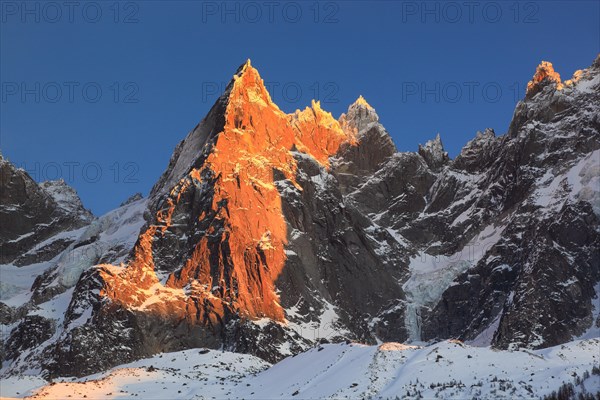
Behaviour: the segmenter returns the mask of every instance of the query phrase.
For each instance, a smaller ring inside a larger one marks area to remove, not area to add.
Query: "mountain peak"
[[[269,105],[278,108],[273,102],[269,93],[264,84],[264,82],[257,69],[252,66],[249,58],[246,62],[239,67],[230,84],[230,90],[225,94],[229,99],[229,103],[233,100],[243,100],[255,103],[262,103],[263,106]]]
[[[322,109],[319,100],[312,100],[310,108],[308,106],[303,110],[296,110],[295,113],[289,115],[289,121],[294,129],[295,139],[295,147],[300,151],[309,154],[322,165],[329,166],[329,158],[337,152],[341,144],[345,142],[353,143],[353,136],[347,134],[342,128],[339,122],[335,119],[331,113]]]
[[[164,196],[157,197],[153,221],[141,235],[125,270],[118,276],[112,275],[110,266],[102,276],[104,294],[113,302],[126,307],[139,307],[146,299],[143,291],[152,288],[163,301],[177,311],[156,310],[160,316],[175,315],[178,320],[190,319],[197,325],[211,324],[217,331],[220,323],[214,316],[237,314],[246,319],[269,318],[276,321],[285,321],[285,316],[275,284],[286,264],[288,235],[281,194],[276,183],[283,178],[295,187],[298,168],[293,149],[307,154],[324,166],[329,166],[329,157],[336,154],[341,144],[350,140],[330,113],[322,110],[319,101],[313,101],[310,107],[290,115],[282,112],[272,100],[259,73],[248,61],[237,70],[226,90],[209,113],[176,150],[174,159],[159,185]],[[199,234],[192,240],[180,241],[182,247],[172,245],[172,240],[189,236],[180,227],[189,224],[208,234]],[[176,298],[169,297],[173,290],[178,291],[187,287],[191,288]],[[199,208],[198,199],[206,199]]]
[[[248,58],[244,63],[239,66],[234,75],[235,76],[233,77],[242,75],[247,69],[252,68],[251,60]]]
[[[558,90],[562,89],[562,83],[560,75],[555,71],[552,62],[542,61],[537,67],[534,75],[527,85],[526,98],[531,98],[540,91],[546,84],[551,83],[555,83]]]
[[[1,378],[29,370],[42,371],[50,378],[94,373],[156,353],[193,348],[224,349],[251,353],[273,362],[325,341],[425,341],[458,338],[482,346],[504,349],[537,348],[595,334],[600,323],[593,306],[600,274],[595,250],[600,242],[597,179],[599,68],[583,69],[577,84],[558,93],[552,67],[542,64],[532,82],[543,92],[518,105],[508,134],[497,137],[491,128],[477,134],[452,162],[438,134],[419,147],[418,152],[400,152],[362,95],[337,122],[318,102],[288,115],[270,102],[259,74],[248,61],[243,65],[206,116],[178,146],[152,197],[85,224],[59,206],[73,194],[62,182],[39,184],[0,158],[0,217],[10,222],[0,228],[0,262],[35,270],[30,279],[8,274],[8,292],[1,290],[0,319],[14,327],[3,342]],[[56,311],[33,316],[19,310],[56,306]],[[301,397],[313,397],[310,392],[303,390]],[[395,395],[396,385],[384,395]]]
[[[361,94],[354,103],[350,105],[346,113],[342,114],[339,119],[341,125],[343,129],[351,133],[351,135],[358,138],[370,125],[379,121],[379,118],[374,108],[369,105]]]
[[[365,99],[362,95],[359,95],[358,99],[354,102],[352,106],[361,106],[366,107],[370,109],[374,109],[373,108]]]
[[[424,146],[419,144],[418,153],[424,158],[426,162],[432,169],[436,171],[440,169],[449,159],[448,153],[444,149],[439,132],[435,138],[426,142]]]

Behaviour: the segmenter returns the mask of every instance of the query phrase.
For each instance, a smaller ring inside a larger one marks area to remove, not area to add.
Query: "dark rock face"
[[[514,294],[505,304],[505,309],[500,321],[498,330],[493,343],[503,348],[529,346],[536,348],[552,346],[569,341],[572,337],[582,335],[592,324],[593,300],[595,296],[594,283],[600,281],[600,241],[598,217],[593,213],[589,204],[566,205],[556,216],[541,223],[532,241],[528,258],[522,263],[524,267],[519,278],[511,289]]]
[[[504,238],[485,253],[487,258],[455,279],[455,285],[444,292],[441,300],[423,322],[423,339],[459,337],[464,340],[473,339],[495,320],[499,327],[488,335],[495,345],[503,348],[529,346],[537,348],[551,346],[569,341],[572,337],[582,335],[592,324],[592,303],[595,297],[594,284],[600,280],[600,261],[598,247],[598,218],[587,204],[566,205],[559,213],[541,221],[534,221],[521,217],[514,220],[504,232]]]
[[[7,325],[11,324],[13,321],[15,314],[15,310],[11,307],[1,302],[0,303],[0,324]]]
[[[356,143],[343,143],[338,151],[335,161],[334,171],[340,182],[340,187],[344,193],[347,185],[356,184],[360,178],[372,174],[379,169],[386,160],[398,151],[396,147],[386,130],[379,122],[379,118],[375,111],[361,96],[356,102],[349,107],[348,112],[340,117],[340,126],[350,135],[356,138]]]
[[[349,196],[366,215],[381,215],[377,220],[381,222],[386,226],[404,226],[407,221],[412,221],[426,206],[426,196],[431,186],[435,181],[435,174],[431,171],[422,157],[415,153],[395,153],[383,167],[375,173],[373,177],[362,182]]]
[[[445,152],[443,146],[439,133],[434,140],[430,140],[423,146],[419,145],[418,153],[424,158],[426,162],[430,169],[437,172],[445,165],[450,161],[449,157],[447,152]]]
[[[508,135],[495,140],[490,133],[480,135],[465,148],[453,164],[465,170],[478,171],[482,166],[489,165],[484,181],[488,190],[480,200],[496,223],[505,225],[501,240],[482,251],[482,258],[475,266],[456,278],[454,285],[444,292],[441,300],[427,315],[423,323],[424,339],[454,337],[471,340],[493,324],[495,328],[486,333],[493,344],[503,348],[527,346],[537,348],[563,343],[583,333],[593,325],[593,302],[599,302],[594,287],[600,279],[600,268],[598,226],[599,205],[596,185],[573,194],[572,189],[598,178],[598,152],[600,141],[596,110],[600,101],[598,83],[589,91],[566,86],[561,90],[544,81],[544,86],[518,105]],[[596,67],[583,71],[579,84],[591,81],[599,75]],[[549,118],[545,110],[555,110],[567,103],[569,107]],[[474,154],[481,154],[488,161],[478,162]]]
[[[47,349],[46,358],[42,360],[42,365],[49,377],[55,376],[54,371],[61,371],[63,375],[80,376],[91,374],[95,371],[105,370],[115,365],[126,363],[130,360],[141,358],[148,355],[139,350],[142,337],[150,333],[143,330],[144,326],[140,326],[136,323],[131,314],[117,307],[112,306],[101,308],[96,312],[93,323],[75,327],[66,334],[59,343]]]
[[[327,303],[334,304],[339,312],[339,333],[345,332],[346,338],[373,343],[373,338],[365,321],[387,307],[390,299],[401,296],[400,282],[407,271],[397,266],[401,261],[402,248],[386,230],[379,230],[376,237],[368,233],[376,229],[352,203],[345,202],[339,188],[339,183],[334,176],[312,159],[299,156],[298,163],[299,170],[297,181],[302,190],[293,190],[287,181],[279,181],[284,213],[290,237],[288,248],[289,256],[282,274],[276,282],[282,293],[282,304],[284,308],[299,307],[296,318],[308,320],[317,316]],[[394,250],[384,258],[380,250],[382,246]]]
[[[53,240],[48,243],[34,245],[30,251],[20,255],[13,260],[13,264],[20,266],[24,266],[36,263],[48,261],[65,251],[73,242],[73,238],[67,238],[63,239],[59,239]]]
[[[396,147],[386,130],[379,122],[379,118],[374,109],[361,96],[355,103],[350,106],[347,113],[341,115],[339,121],[343,130],[357,140],[350,142],[342,143],[335,158],[333,158],[333,165],[332,172],[336,177],[340,191],[344,196],[356,189],[366,177],[375,173],[393,155],[397,152]]]
[[[85,321],[77,323],[76,319],[87,310],[77,308],[77,313],[59,309],[65,301],[59,301],[58,296],[70,295],[69,289],[73,289],[82,271],[104,259],[113,262],[126,256],[133,244],[128,242],[127,231],[135,232],[130,226],[140,224],[140,210],[144,202],[139,199],[96,220],[83,206],[75,191],[60,180],[36,184],[24,171],[17,169],[6,160],[0,160],[0,167],[3,172],[1,209],[9,216],[8,221],[23,220],[21,225],[2,224],[0,236],[11,237],[34,224],[32,231],[21,235],[21,239],[13,239],[2,243],[3,261],[13,260],[10,264],[0,265],[2,278],[0,284],[0,322],[4,333],[2,348],[3,360],[9,360],[12,367],[8,373],[19,373],[32,368],[40,368],[50,363],[52,349],[67,327],[71,329]],[[75,297],[94,297],[93,288],[84,285],[85,289],[75,293]],[[37,314],[40,309],[46,316],[49,309],[55,314],[51,317],[43,317]],[[15,298],[23,297],[25,302],[15,302]],[[21,267],[27,272],[15,272]],[[16,281],[13,274],[20,276]],[[86,277],[85,282],[89,284],[90,280]],[[62,322],[68,320],[69,324]]]
[[[500,142],[496,137],[493,129],[487,129],[483,132],[477,132],[476,137],[467,143],[453,162],[453,167],[459,170],[463,170],[469,173],[474,173],[486,170],[490,167],[496,158]]]
[[[0,218],[2,222],[2,230],[0,230],[0,263],[8,263],[16,260],[16,265],[26,265],[33,262],[45,261],[52,258],[66,248],[65,243],[56,243],[51,246],[42,247],[34,258],[25,254],[44,240],[61,231],[78,228],[87,225],[92,219],[91,213],[83,208],[75,192],[62,182],[49,182],[39,185],[23,170],[17,169],[9,162],[0,157]],[[53,196],[61,191],[77,202],[62,201],[58,203]]]
[[[15,358],[21,354],[25,350],[30,349],[42,343],[50,338],[54,333],[56,328],[54,324],[54,321],[37,315],[33,315],[25,317],[17,327],[12,331],[8,340],[5,345],[5,358],[10,360]]]
[[[562,83],[546,65],[538,69],[524,101],[518,104],[507,135],[497,136],[491,128],[477,133],[454,160],[450,160],[439,135],[414,152],[399,153],[372,108],[361,96],[337,122],[317,104],[287,116],[272,104],[257,72],[246,63],[203,121],[177,146],[167,168],[151,192],[145,224],[124,267],[113,265],[130,247],[97,248],[92,265],[79,278],[55,340],[38,353],[36,361],[49,376],[84,375],[157,353],[196,347],[221,348],[254,354],[273,362],[323,341],[359,340],[366,343],[454,338],[506,348],[550,346],[568,341],[600,323],[594,311],[600,274],[600,116],[600,69],[597,64]],[[28,324],[50,333],[47,321],[26,318],[0,303],[0,323],[11,324],[21,321],[5,346],[14,357],[14,351],[42,343],[18,339]],[[33,306],[65,293],[66,287],[53,285],[62,273],[59,266],[47,270],[33,285]],[[43,206],[58,209],[58,203],[30,184],[36,200],[27,213]],[[100,228],[68,245],[70,250],[99,242]],[[5,173],[11,182],[29,182],[16,172]],[[6,236],[27,233],[25,224]],[[19,190],[5,204],[20,202]],[[11,259],[27,259],[15,249]]]

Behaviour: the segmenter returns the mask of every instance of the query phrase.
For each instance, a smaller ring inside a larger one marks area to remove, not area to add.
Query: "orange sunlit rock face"
[[[318,102],[313,102],[312,106],[289,115],[281,111],[272,101],[258,72],[247,62],[236,76],[227,99],[223,130],[219,132],[212,150],[202,166],[190,170],[171,191],[156,215],[154,223],[140,235],[129,265],[122,269],[106,265],[100,272],[105,284],[100,294],[127,308],[153,312],[175,320],[198,324],[219,324],[226,312],[252,319],[265,317],[280,321],[286,320],[273,284],[284,267],[286,258],[284,249],[287,242],[286,223],[283,216],[281,198],[275,183],[276,173],[295,184],[296,164],[292,151],[299,151],[310,155],[327,168],[329,157],[335,154],[343,142],[355,143],[355,139],[345,133],[330,113],[322,110]],[[183,212],[194,216],[199,224],[208,227],[200,238],[188,248],[183,262],[166,275],[158,270],[155,262],[161,241],[175,230],[174,216]],[[193,197],[201,188],[211,191],[211,204],[197,215],[193,214],[200,201],[195,199],[191,205],[181,200]]]
[[[579,70],[575,71],[571,79],[564,81],[564,86],[571,86],[578,82],[582,77],[584,72],[583,70]]]
[[[540,91],[540,83],[546,80],[556,83],[557,90],[561,90],[563,86],[562,84],[560,75],[554,69],[552,63],[546,61],[542,61],[537,67],[534,75],[531,81],[528,82],[526,92],[526,97],[531,97]]]
[[[318,161],[324,165],[329,166],[329,157],[337,152],[341,143],[348,142],[356,145],[356,139],[343,131],[338,121],[329,112],[322,110],[319,101],[313,101],[311,107],[306,107],[303,111],[298,110],[289,116],[289,120],[295,131],[296,141],[296,146],[299,151],[312,155]]]

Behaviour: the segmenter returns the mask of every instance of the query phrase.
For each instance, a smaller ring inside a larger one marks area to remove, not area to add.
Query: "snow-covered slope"
[[[3,382],[0,395],[19,397],[30,395],[34,398],[74,398],[101,399],[119,398],[170,399],[209,399],[213,398],[250,399],[272,399],[276,398],[301,399],[344,399],[367,398],[390,399],[400,398],[415,399],[421,398],[494,399],[539,398],[550,394],[566,383],[575,383],[579,392],[597,395],[600,390],[600,367],[600,338],[534,351],[497,351],[487,348],[471,347],[456,341],[446,341],[425,347],[389,343],[373,346],[350,343],[323,345],[272,366],[257,357],[226,352],[197,349],[159,355],[115,368],[104,373],[77,379],[64,378],[40,388],[43,383],[34,378],[14,377]]]

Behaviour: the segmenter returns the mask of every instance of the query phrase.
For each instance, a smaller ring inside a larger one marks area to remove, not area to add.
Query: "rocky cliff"
[[[77,282],[54,291],[43,291],[64,274],[56,265],[40,276],[33,288],[41,300],[4,324],[9,327],[5,374],[33,364],[47,375],[83,375],[160,352],[197,347],[226,348],[275,361],[322,341],[421,341],[457,338],[476,344],[503,347],[548,347],[594,331],[598,325],[600,266],[600,60],[563,83],[549,63],[541,63],[528,87],[525,99],[517,105],[508,133],[497,137],[491,128],[478,133],[453,161],[448,157],[439,135],[414,152],[398,152],[374,109],[361,97],[337,120],[317,103],[288,115],[273,103],[256,69],[247,62],[239,68],[225,91],[206,116],[176,148],[168,166],[146,200],[138,200],[138,216],[145,212],[145,226],[127,230],[132,245],[119,247],[116,242],[78,239],[86,245],[96,242],[93,266],[78,269]],[[57,295],[69,300],[64,315],[49,322],[32,317]],[[18,341],[29,326],[43,332],[37,341]],[[23,235],[37,223],[9,234]],[[22,253],[16,252],[2,262],[11,262]]]

